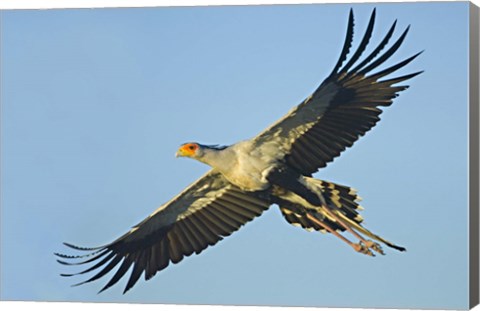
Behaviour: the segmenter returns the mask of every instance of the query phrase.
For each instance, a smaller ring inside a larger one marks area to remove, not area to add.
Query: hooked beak
[[[185,157],[186,156],[185,152],[181,147],[180,150],[179,148],[175,154],[176,159],[177,158],[181,157]]]
[[[196,150],[199,147],[195,144],[191,143],[188,143],[181,146],[180,147],[175,154],[176,157],[194,157]]]

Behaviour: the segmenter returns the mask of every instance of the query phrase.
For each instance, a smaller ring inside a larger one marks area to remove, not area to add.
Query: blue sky
[[[344,307],[466,308],[468,300],[467,231],[467,47],[468,3],[410,3],[406,4],[304,5],[284,6],[3,11],[1,17],[1,264],[1,300],[95,301]],[[173,157],[178,145],[187,141],[228,144],[256,135],[311,93],[333,68],[342,47],[349,9],[353,7],[356,19],[355,43],[359,43],[373,6],[377,6],[377,23],[373,43],[379,42],[393,21],[398,18],[397,35],[410,24],[412,29],[402,47],[389,64],[425,50],[419,58],[399,74],[425,70],[383,115],[377,127],[315,177],[355,187],[363,198],[365,226],[408,249],[404,254],[388,248],[386,256],[372,258],[355,253],[337,238],[292,227],[285,222],[276,207],[217,245],[168,268],[146,283],[142,280],[126,296],[121,295],[123,283],[98,296],[102,281],[74,288],[69,286],[84,278],[64,279],[58,274],[79,271],[57,264],[52,253],[68,251],[60,244],[65,241],[92,247],[112,241],[209,169],[203,164]]]

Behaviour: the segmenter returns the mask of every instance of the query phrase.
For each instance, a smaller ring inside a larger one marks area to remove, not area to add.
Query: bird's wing
[[[315,92],[285,116],[253,139],[254,143],[259,147],[268,145],[273,143],[282,150],[276,154],[298,171],[305,175],[310,175],[326,165],[373,127],[380,120],[379,116],[382,111],[379,107],[389,106],[400,91],[406,90],[408,85],[396,85],[421,73],[417,72],[392,78],[384,78],[408,64],[420,54],[420,52],[388,68],[372,73],[395,53],[404,40],[409,28],[405,30],[402,34],[386,51],[381,54],[382,50],[386,47],[393,34],[396,25],[395,21],[384,38],[374,50],[361,61],[359,61],[369,42],[372,35],[375,19],[374,9],[362,40],[356,50],[345,65],[352,43],[354,28],[353,12],[350,10],[346,39],[339,59],[332,72],[323,82]]]
[[[100,270],[89,279],[77,285],[97,280],[109,272],[116,269],[115,274],[101,291],[106,289],[118,282],[133,265],[133,269],[126,286],[124,293],[133,287],[144,271],[146,280],[150,279],[159,271],[167,267],[170,262],[177,263],[185,257],[194,253],[198,254],[210,245],[214,245],[224,237],[229,235],[260,214],[269,207],[269,203],[253,193],[246,193],[229,183],[221,174],[211,170],[170,201],[160,207],[148,217],[114,242],[98,248],[82,248],[66,243],[69,247],[82,251],[89,251],[87,255],[74,256],[55,254],[61,258],[60,263],[68,265],[91,264],[90,268],[75,274],[62,274],[68,276],[82,274],[96,270]],[[79,258],[81,262],[69,262]]]

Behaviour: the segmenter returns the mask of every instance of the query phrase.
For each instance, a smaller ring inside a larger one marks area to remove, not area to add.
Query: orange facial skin
[[[188,143],[181,145],[176,154],[176,157],[190,157],[194,156],[196,152],[199,149],[199,145],[195,143]]]

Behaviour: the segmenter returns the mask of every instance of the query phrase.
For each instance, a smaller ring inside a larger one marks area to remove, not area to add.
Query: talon
[[[361,243],[353,244],[352,243],[352,248],[353,246],[354,250],[360,253],[368,255],[373,257],[375,256],[373,252],[367,247],[362,243],[360,242]]]
[[[369,241],[366,241],[365,246],[370,249],[371,249],[376,252],[382,255],[386,255],[385,254],[380,244],[372,241],[371,240],[367,240]]]

